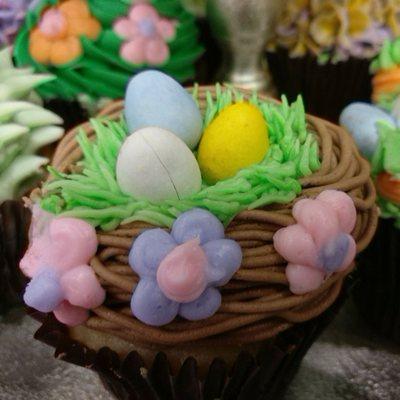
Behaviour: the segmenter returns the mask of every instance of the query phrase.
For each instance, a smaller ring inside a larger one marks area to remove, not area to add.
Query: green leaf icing
[[[34,74],[33,68],[18,69],[13,66],[11,58],[11,49],[6,48],[0,51],[0,202],[9,199],[20,197],[25,191],[40,175],[40,168],[47,163],[48,159],[35,155],[39,149],[57,140],[63,135],[64,131],[60,126],[63,121],[59,116],[41,107],[40,99],[34,91],[37,86],[50,82],[56,78],[47,74]]]
[[[385,70],[389,70],[400,66],[400,37],[393,40],[387,39],[384,43],[383,47],[378,55],[372,62],[370,68],[372,74],[375,74],[381,71]],[[400,94],[400,84],[392,90],[392,91],[380,94],[377,100],[377,105],[382,108],[388,111],[392,111],[394,104],[396,100]]]
[[[384,44],[380,52],[376,58],[372,61],[371,66],[371,72],[375,73],[379,71],[393,68],[400,65],[400,37],[393,40],[388,40],[390,39],[385,40]]]
[[[32,59],[29,50],[29,33],[38,23],[43,10],[50,6],[58,4],[60,0],[41,0],[27,15],[24,23],[14,44],[14,55],[17,65],[22,66],[31,65],[39,72],[48,72],[58,77],[55,81],[41,86],[38,91],[42,97],[49,98],[55,97],[70,100],[77,98],[80,94],[87,94],[94,99],[103,98],[120,98],[124,96],[125,88],[130,78],[136,73],[151,66],[145,65],[135,65],[125,62],[119,55],[120,48],[124,41],[114,33],[112,25],[115,20],[128,14],[133,1],[121,0],[87,0],[92,14],[101,23],[102,31],[98,39],[94,41],[82,36],[81,40],[84,52],[82,57],[66,66],[54,67],[48,67],[38,63]],[[178,21],[177,33],[174,39],[168,43],[170,50],[170,57],[168,61],[157,68],[178,80],[183,82],[194,77],[195,71],[195,62],[204,51],[198,40],[198,30],[193,16],[183,8],[179,0],[149,0],[161,15]]]
[[[378,123],[379,140],[377,148],[371,161],[373,178],[375,179],[378,174],[385,171],[391,174],[398,179],[400,179],[400,129],[393,126],[388,123],[382,121]],[[378,193],[378,201],[377,201],[381,211],[381,217],[386,218],[394,218],[396,221],[396,227],[400,228],[400,206],[390,201],[383,198]]]
[[[260,207],[274,203],[289,203],[302,191],[298,179],[315,171],[320,167],[317,142],[314,134],[307,130],[303,103],[301,97],[290,106],[284,97],[282,104],[261,101],[255,94],[250,101],[260,109],[265,118],[269,130],[270,148],[262,162],[239,171],[235,177],[221,181],[211,187],[204,183],[200,192],[183,199],[166,201],[160,204],[152,204],[146,201],[136,200],[120,191],[116,181],[115,170],[119,150],[127,135],[127,129],[124,121],[115,122],[104,119],[93,119],[91,123],[96,133],[96,140],[90,142],[83,131],[79,133],[77,139],[83,153],[83,158],[79,163],[82,172],[68,175],[49,169],[54,179],[44,186],[45,195],[41,204],[44,209],[53,213],[82,218],[105,230],[112,229],[119,225],[135,221],[143,221],[161,226],[170,227],[179,214],[194,207],[206,208],[219,218],[226,225],[241,211]],[[222,109],[236,101],[241,101],[243,96],[232,89],[223,90],[217,85],[217,93],[215,101],[207,92],[207,106],[204,115],[204,128],[214,119]],[[194,95],[197,102],[197,91],[195,87]]]

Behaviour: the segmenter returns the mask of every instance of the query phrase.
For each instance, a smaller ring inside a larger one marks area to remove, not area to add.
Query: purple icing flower
[[[32,0],[0,0],[0,45],[8,45],[12,44],[13,40],[18,32],[18,30],[24,19],[27,10]]]
[[[221,295],[217,287],[225,285],[239,268],[242,261],[242,252],[240,247],[235,241],[224,238],[224,228],[220,221],[210,212],[200,209],[193,209],[180,215],[175,222],[172,228],[171,234],[161,229],[154,229],[143,232],[135,241],[129,256],[129,262],[132,268],[139,276],[140,280],[134,291],[131,302],[131,307],[133,315],[146,324],[156,326],[168,324],[178,315],[189,320],[198,320],[210,317],[217,311],[221,304]]]

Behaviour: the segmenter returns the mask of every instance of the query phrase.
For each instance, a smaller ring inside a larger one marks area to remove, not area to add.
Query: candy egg
[[[198,160],[204,179],[209,183],[215,183],[220,180],[232,177],[241,169],[259,162],[264,158],[269,146],[268,131],[266,122],[262,114],[258,108],[248,103],[243,102],[229,106],[223,110],[207,128],[204,133],[199,147]]]
[[[171,199],[181,199],[199,191],[201,187],[201,175],[199,167],[193,154],[181,139],[172,133],[164,129],[156,127],[148,127],[136,131],[134,135],[129,136],[122,146],[117,160],[116,173],[118,184],[123,192],[132,196],[136,199],[148,200],[155,203]]]
[[[373,157],[378,141],[378,134],[377,121],[385,121],[393,125],[395,124],[395,120],[388,114],[379,108],[366,103],[356,102],[358,103],[352,103],[343,110],[340,116],[340,125],[347,129],[354,139],[358,147],[363,155],[369,158]]]
[[[170,77],[160,72],[151,70],[143,72],[135,76],[130,82],[127,88],[125,100],[125,116],[129,130],[132,133],[141,128],[152,126],[163,128],[172,132],[186,143],[189,148],[193,149],[197,146],[201,136],[203,122],[199,109],[192,97],[180,84]]]

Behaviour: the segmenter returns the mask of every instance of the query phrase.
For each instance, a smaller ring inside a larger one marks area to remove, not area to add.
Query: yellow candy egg
[[[226,179],[235,176],[238,171],[253,164],[259,163],[264,157],[269,147],[268,131],[266,122],[260,110],[255,106],[249,103],[243,102],[226,107],[210,124],[206,129],[200,142],[198,154],[198,160],[203,177],[207,183],[213,184],[220,180]]]

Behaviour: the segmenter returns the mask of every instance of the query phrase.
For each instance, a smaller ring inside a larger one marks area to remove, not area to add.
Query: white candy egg
[[[121,147],[117,162],[116,173],[118,184],[123,192],[132,196],[136,199],[142,199],[157,203],[171,199],[181,199],[199,191],[201,187],[201,173],[197,162],[193,154],[183,141],[170,131],[157,127],[148,127],[137,130],[134,134],[129,136]]]

